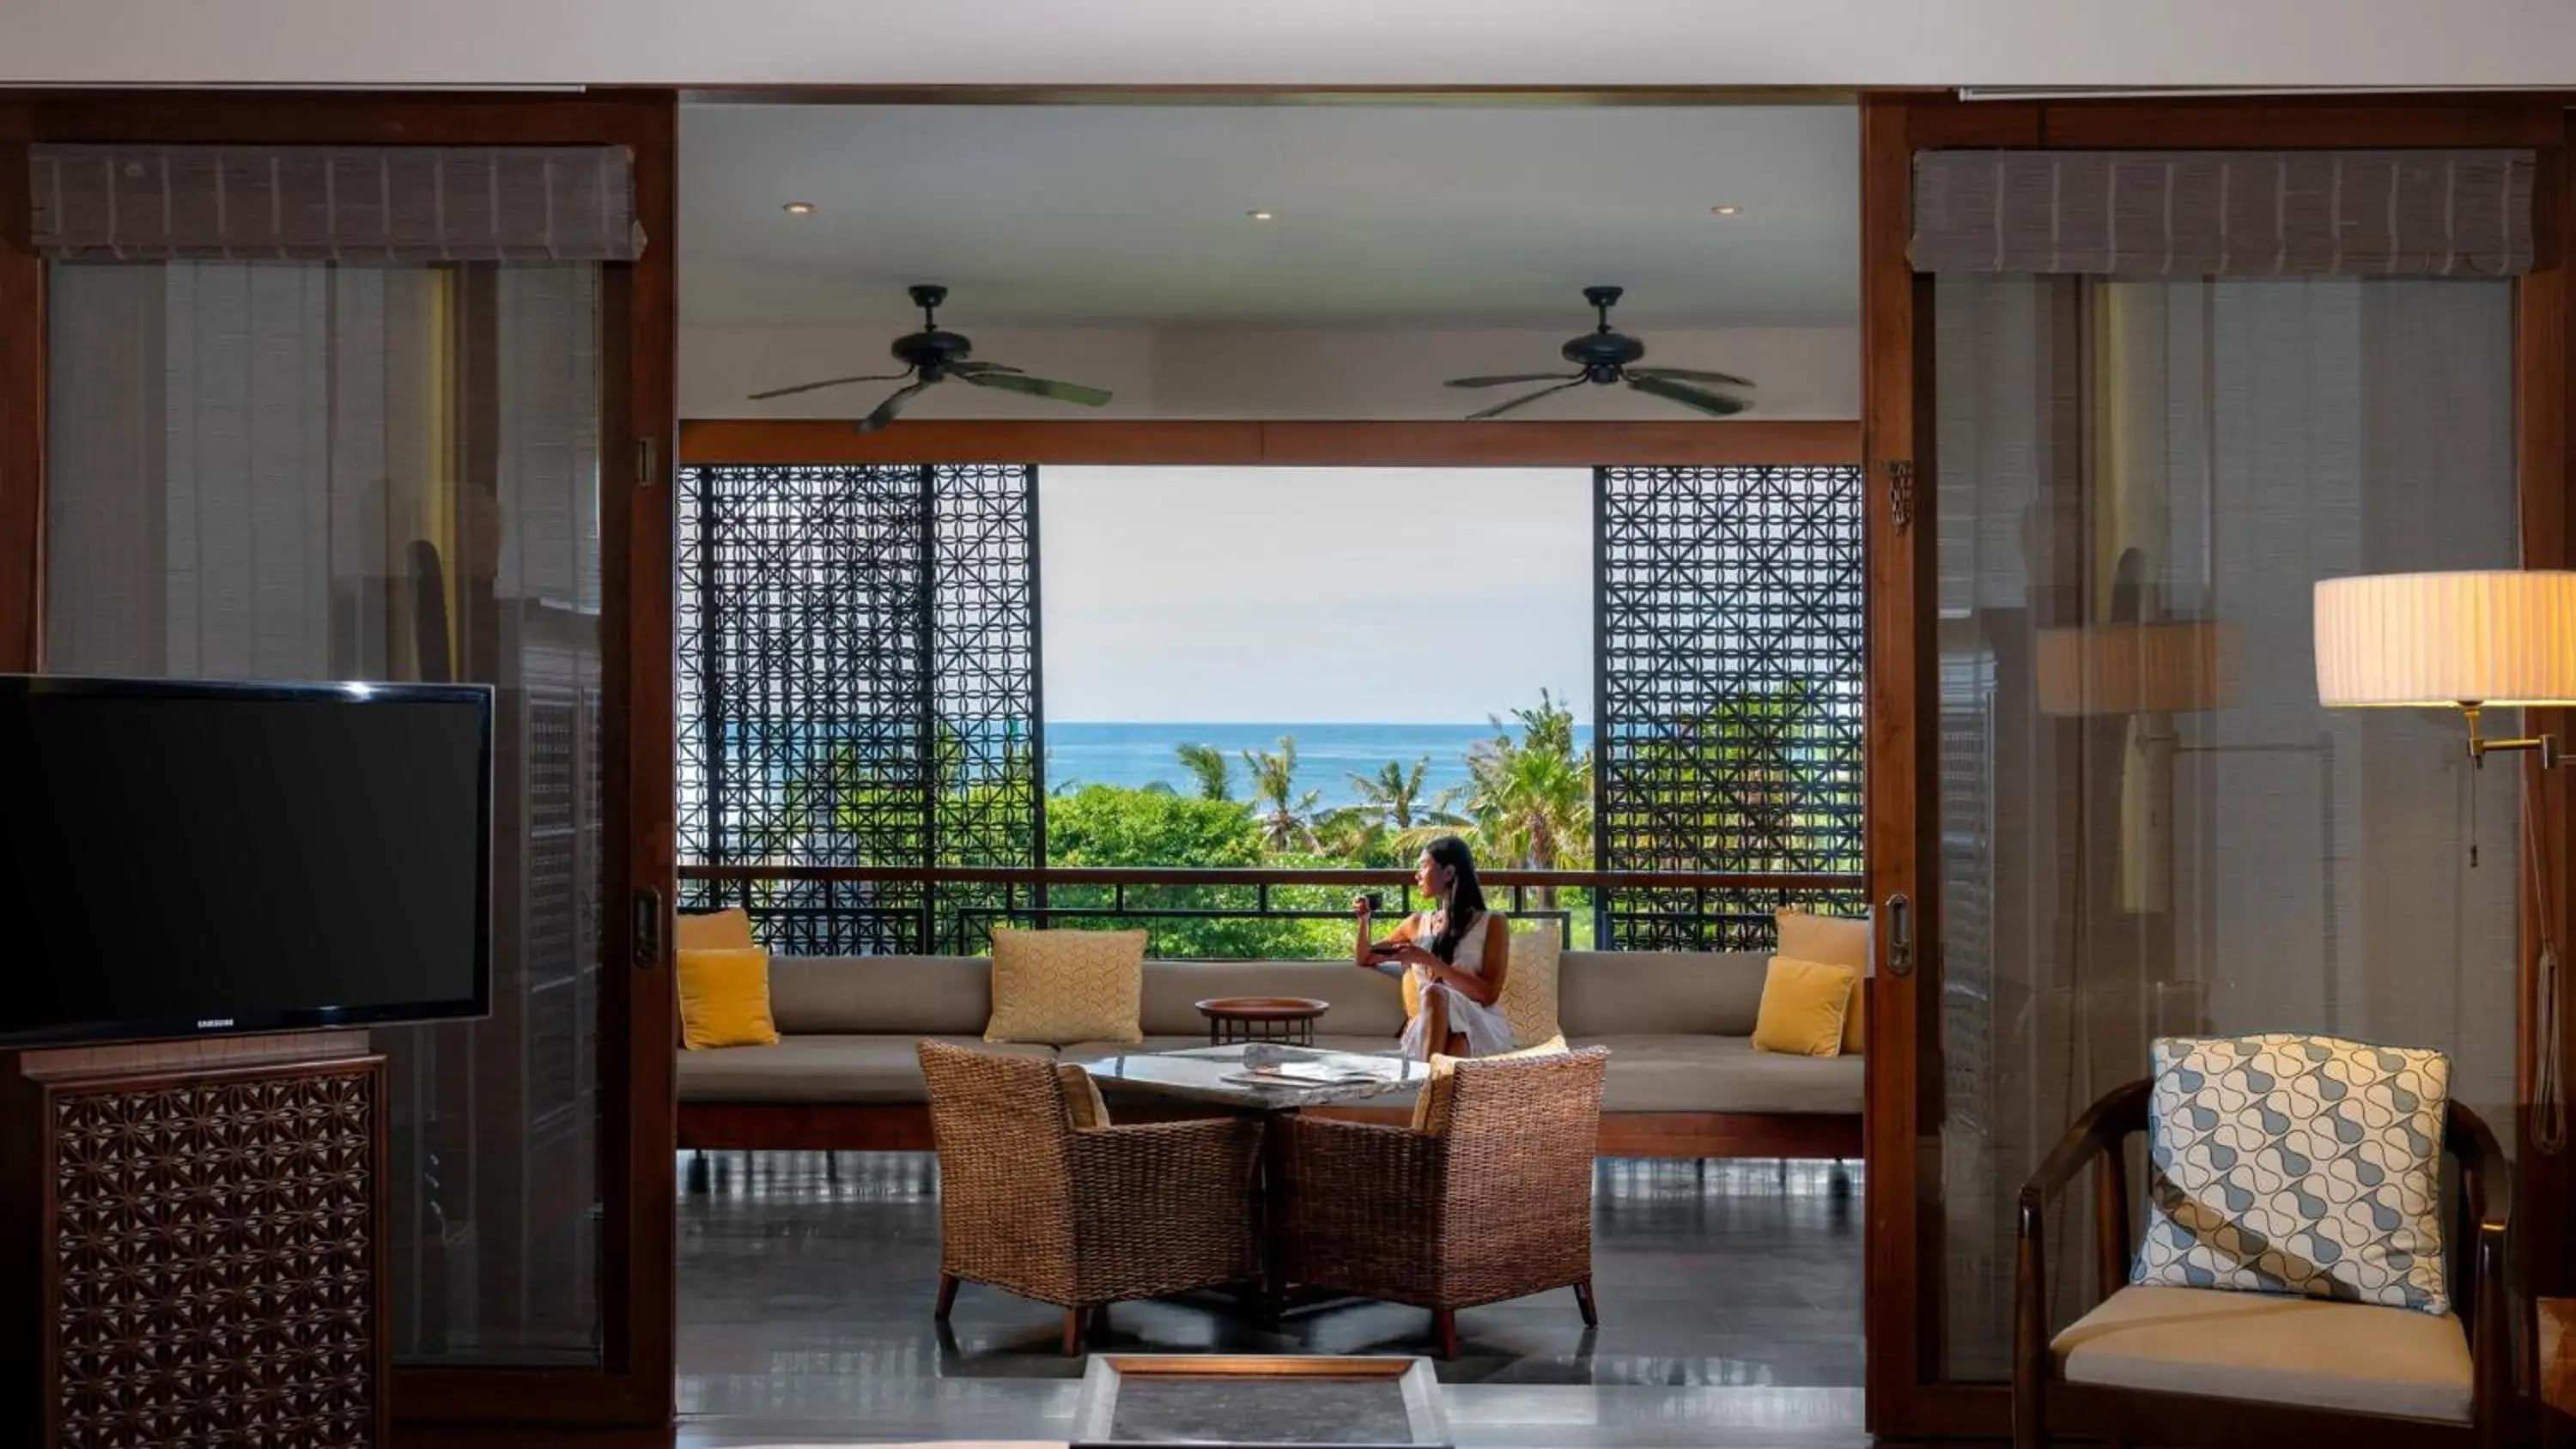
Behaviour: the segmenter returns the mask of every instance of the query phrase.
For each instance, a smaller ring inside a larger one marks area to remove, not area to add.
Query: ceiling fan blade
[[[1519,383],[1580,379],[1586,375],[1582,373],[1569,374],[1549,372],[1503,375],[1476,376],[1448,380],[1444,385],[1454,388],[1477,388]]]
[[[884,375],[859,375],[835,378],[758,392],[749,395],[749,400],[763,400],[807,392],[820,389],[854,383],[887,380],[898,380],[910,377],[912,372],[907,370],[896,374]]]
[[[948,364],[947,370],[961,376],[970,376],[980,373],[1018,374],[1024,370],[995,363],[968,361]]]
[[[891,423],[913,396],[933,385],[934,379],[923,379],[889,395],[869,414],[857,423],[856,430],[862,433],[871,433],[882,429]]]
[[[1725,396],[1652,375],[1630,375],[1627,385],[1633,389],[1675,402],[1713,416],[1729,416],[1746,410],[1751,404],[1742,399]]]
[[[1653,376],[1692,382],[1712,383],[1740,389],[1753,389],[1757,385],[1748,379],[1725,373],[1712,371],[1652,366],[1627,368],[1629,376]]]
[[[1053,380],[1028,376],[1009,371],[960,374],[960,380],[979,386],[1002,389],[1087,406],[1101,406],[1111,401],[1113,394],[1109,391]]]
[[[1542,389],[1468,415],[1467,420],[1471,421],[1491,419],[1516,409],[1545,396],[1583,385],[1585,381],[1584,377],[1578,376],[1571,380],[1561,382],[1556,386]]]

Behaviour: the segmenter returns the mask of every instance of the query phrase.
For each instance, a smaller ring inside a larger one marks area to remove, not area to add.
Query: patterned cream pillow
[[[2320,1036],[2273,1034],[2242,1038],[2156,1040],[2150,1120],[2150,1220],[2130,1280],[2137,1284],[2290,1294],[2447,1313],[2439,1189],[2449,1063],[2438,1051],[2378,1047]]]
[[[1558,1013],[1562,934],[1553,920],[1541,920],[1529,928],[1511,930],[1503,988],[1497,1003],[1512,1026],[1516,1050],[1540,1047],[1563,1037]]]
[[[997,927],[992,933],[991,1014],[985,1034],[987,1042],[1062,1045],[1099,1041],[1133,1044],[1141,1042],[1140,1011],[1145,931],[1021,930]]]

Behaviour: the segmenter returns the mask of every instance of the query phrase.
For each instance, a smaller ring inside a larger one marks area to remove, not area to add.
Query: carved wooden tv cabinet
[[[0,1321],[0,1375],[6,1375],[0,1443],[149,1446],[244,1442],[383,1447],[388,1435],[386,1072],[363,1031],[0,1053]]]

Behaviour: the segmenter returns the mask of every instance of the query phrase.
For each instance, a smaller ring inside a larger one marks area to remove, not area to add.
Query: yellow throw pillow
[[[991,1014],[985,1034],[986,1042],[1061,1045],[1096,1041],[1135,1044],[1143,1040],[1140,1023],[1143,954],[1147,937],[1146,931],[1022,930],[998,927],[992,932]]]
[[[1841,1051],[1846,1054],[1861,1054],[1865,1041],[1865,1010],[1872,935],[1870,923],[1865,919],[1832,917],[1785,909],[1775,912],[1780,958],[1851,967],[1857,974],[1844,1024]]]
[[[1111,1126],[1109,1112],[1095,1079],[1080,1064],[1058,1064],[1057,1073],[1071,1125],[1076,1131]]]
[[[1769,963],[1752,1040],[1755,1050],[1818,1057],[1840,1055],[1844,1019],[1858,974],[1850,967],[1775,957]]]
[[[755,947],[716,949],[683,949],[678,952],[678,983],[684,1047],[691,1050],[775,1044],[780,1040],[770,1010],[767,951]]]
[[[681,951],[712,949],[749,949],[756,945],[747,913],[743,908],[737,907],[710,912],[685,912],[678,915],[676,925],[676,948]]]
[[[1514,1047],[1524,1049],[1542,1046],[1563,1036],[1559,1018],[1559,989],[1562,937],[1555,921],[1542,920],[1525,930],[1511,931],[1503,988],[1498,1005],[1513,1027]]]

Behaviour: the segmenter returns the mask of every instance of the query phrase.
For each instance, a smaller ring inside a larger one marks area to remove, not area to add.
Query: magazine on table
[[[1308,1060],[1292,1060],[1247,1067],[1226,1077],[1227,1081],[1241,1084],[1283,1086],[1320,1086],[1353,1085],[1386,1080],[1387,1073],[1369,1068]]]

